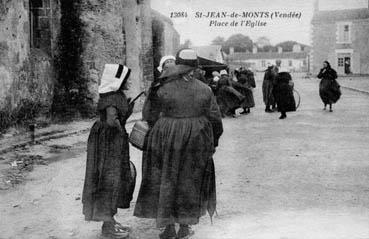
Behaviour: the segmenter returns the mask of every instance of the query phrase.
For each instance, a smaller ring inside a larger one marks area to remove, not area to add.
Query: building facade
[[[276,60],[281,60],[281,66],[286,69],[292,72],[307,72],[309,69],[309,57],[308,46],[303,51],[299,44],[296,44],[293,48],[293,52],[284,52],[280,46],[277,52],[258,52],[256,45],[253,49],[253,52],[236,52],[231,48],[230,53],[226,58],[226,62],[232,68],[246,67],[254,71],[264,71],[270,65],[275,65]]]
[[[336,69],[339,75],[356,74],[369,74],[369,2],[368,4],[368,8],[327,11],[319,11],[319,2],[316,0],[314,14],[311,24],[312,24],[312,53],[311,57],[312,67],[312,72],[317,74],[322,67],[323,61],[328,60],[333,68]]]
[[[72,115],[86,115],[94,111],[98,97],[97,89],[103,68],[106,63],[117,63],[124,64],[132,69],[130,89],[127,93],[130,98],[147,88],[154,77],[154,64],[153,39],[158,36],[166,39],[160,42],[154,47],[165,48],[163,53],[174,52],[179,46],[179,37],[169,20],[161,16],[153,16],[149,0],[36,0],[9,0],[1,1],[0,8],[0,123],[6,123],[7,119],[18,118],[17,112],[32,108],[36,112],[29,112],[30,116],[34,114],[48,115],[68,112]],[[153,27],[153,18],[158,22],[163,22],[167,31],[158,33]],[[138,109],[143,102],[142,98],[137,104]]]

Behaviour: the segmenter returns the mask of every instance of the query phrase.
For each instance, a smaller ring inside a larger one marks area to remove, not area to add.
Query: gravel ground
[[[323,106],[318,95],[318,85],[316,81],[307,79],[295,79],[295,86],[301,95],[301,105],[297,112],[289,113],[286,120],[278,120],[279,113],[265,114],[261,99],[261,77],[258,76],[257,87],[254,92],[257,107],[248,115],[224,119],[225,130],[215,156],[217,183],[218,213],[212,226],[209,217],[203,217],[199,225],[194,226],[195,232],[194,239],[276,238],[280,239],[309,238],[347,238],[369,239],[369,146],[369,95],[343,89],[342,99],[333,107],[333,114],[322,110]],[[6,190],[0,190],[0,238],[29,239],[100,238],[100,223],[85,223],[81,211],[81,194],[84,178],[87,134],[78,134],[71,137],[47,141],[40,145],[29,147],[3,155],[3,162],[10,162],[15,153],[19,154],[38,155],[49,163],[35,166],[33,171],[25,173],[25,181]],[[130,210],[120,210],[117,216],[118,220],[133,227],[132,239],[158,238],[158,233],[153,220],[138,219],[132,216],[141,176],[139,172],[134,201]],[[131,148],[131,158],[137,168],[141,169],[141,152]]]

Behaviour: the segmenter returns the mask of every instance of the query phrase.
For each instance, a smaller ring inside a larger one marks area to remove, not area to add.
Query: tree
[[[184,43],[180,45],[180,49],[187,48],[189,48],[193,46],[193,44],[190,39],[186,39]]]
[[[278,47],[280,47],[278,46],[282,47],[283,51],[287,52],[291,52],[293,49],[293,45],[298,44],[299,44],[298,42],[294,41],[287,41],[279,43],[275,46]]]
[[[264,47],[257,49],[261,52],[271,52],[276,51],[276,48],[274,46],[270,45],[267,45],[263,46]]]
[[[256,42],[257,47],[260,48],[264,48],[266,46],[271,46],[271,44],[270,39],[265,36],[261,36],[263,37],[259,37]]]
[[[211,45],[219,45],[224,46],[225,44],[225,38],[223,37],[217,36],[219,37],[217,37],[212,41]]]
[[[225,43],[224,48],[226,49],[224,49],[226,53],[229,53],[229,48],[232,47],[233,47],[235,52],[239,52],[252,51],[253,46],[253,42],[249,37],[242,34],[237,34],[230,36]]]

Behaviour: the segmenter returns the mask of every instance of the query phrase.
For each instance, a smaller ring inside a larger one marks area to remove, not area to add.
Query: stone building
[[[2,126],[18,120],[27,119],[39,115],[51,116],[51,111],[57,115],[65,113],[69,116],[86,116],[95,112],[95,107],[98,97],[97,90],[104,63],[118,63],[125,64],[132,69],[130,89],[127,94],[132,97],[148,87],[154,76],[154,51],[158,48],[163,49],[156,55],[172,53],[173,55],[179,46],[179,36],[169,19],[152,11],[149,0],[0,0],[0,122]],[[153,21],[164,26],[165,31],[158,33],[154,26]],[[153,43],[158,37],[166,40]],[[142,103],[142,98],[137,105],[137,110]]]
[[[307,72],[309,69],[309,55],[310,47],[305,45],[295,44],[293,47],[292,51],[283,51],[282,47],[278,47],[276,52],[258,52],[256,45],[253,48],[253,52],[234,52],[233,48],[230,49],[230,54],[226,57],[226,61],[232,68],[245,67],[249,68],[254,71],[263,71],[267,68],[268,64],[275,65],[276,60],[281,60],[281,66],[288,69],[292,72]]]
[[[333,68],[337,70],[338,74],[342,75],[354,73],[355,74],[369,74],[369,1],[368,4],[368,8],[348,9],[344,10],[324,11],[319,11],[319,1],[315,1],[314,14],[312,21],[312,53],[311,57],[312,67],[312,72],[317,74],[322,67],[323,61],[328,60]]]

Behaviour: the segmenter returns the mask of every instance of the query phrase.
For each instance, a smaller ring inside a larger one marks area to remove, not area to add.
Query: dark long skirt
[[[245,97],[243,101],[242,99],[241,106],[243,108],[253,108],[255,105],[255,103],[252,89],[250,88],[236,87],[236,91],[237,90]]]
[[[335,80],[323,79],[320,81],[319,90],[319,94],[324,104],[331,104],[336,103],[339,99],[341,95],[341,92],[340,87],[337,81]]]
[[[135,216],[146,218],[155,218],[158,227],[163,227],[169,224],[177,223],[193,225],[198,223],[199,219],[209,207],[215,207],[215,176],[212,156],[214,152],[213,137],[212,126],[206,117],[182,118],[175,118],[163,117],[158,120],[149,134],[147,143],[147,147],[143,155],[143,164],[142,169],[143,175],[142,182],[134,213]]]
[[[223,115],[227,114],[230,110],[236,109],[240,107],[242,102],[245,98],[245,96],[241,94],[241,93],[230,86],[223,86],[218,90],[216,98],[217,98],[217,102],[219,106],[220,110],[222,114]]]
[[[86,169],[85,180],[82,199],[83,205],[83,212],[86,221],[106,221],[111,219],[117,212],[117,208],[129,208],[133,193],[131,189],[132,179],[130,175],[129,152],[128,137],[127,133],[118,131],[115,127],[110,127],[105,123],[97,121],[92,128],[88,140]]]
[[[273,94],[273,85],[272,81],[268,80],[264,80],[262,84],[262,88],[263,98],[264,103],[266,106],[270,106],[274,104],[275,102],[275,100]]]
[[[283,112],[287,112],[296,111],[296,104],[293,93],[293,88],[287,83],[280,83],[275,86],[273,90],[278,109],[278,111]]]

